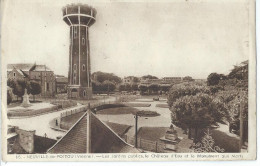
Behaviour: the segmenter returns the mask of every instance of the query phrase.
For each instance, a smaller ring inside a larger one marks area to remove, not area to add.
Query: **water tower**
[[[89,36],[89,27],[95,23],[96,14],[96,10],[90,6],[81,4],[73,4],[65,6],[62,10],[63,14],[63,20],[69,25],[70,29],[70,39],[69,62],[68,85],[67,91],[68,89],[68,98],[89,99],[92,97],[91,73],[90,60]]]

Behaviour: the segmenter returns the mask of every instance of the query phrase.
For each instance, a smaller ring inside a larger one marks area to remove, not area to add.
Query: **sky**
[[[5,64],[16,63],[28,63],[45,64],[52,69],[55,73],[67,76],[69,65],[69,27],[62,19],[62,13],[61,8],[68,4],[82,2],[90,5],[97,9],[96,23],[90,27],[90,42],[91,72],[100,71],[113,73],[121,77],[133,75],[137,76],[141,76],[149,74],[159,77],[174,76],[188,76],[205,79],[210,73],[214,72],[228,74],[233,66],[249,58],[249,51],[248,46],[249,42],[248,15],[246,0],[231,0],[223,2],[223,0],[187,0],[165,1],[140,1],[132,2],[110,1],[66,0],[25,0],[21,1],[13,0],[4,0],[2,18],[2,60]]]

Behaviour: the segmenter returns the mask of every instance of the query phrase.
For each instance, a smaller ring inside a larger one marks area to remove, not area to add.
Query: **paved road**
[[[146,117],[148,118],[143,117],[139,117],[138,120],[138,128],[143,127],[170,127],[171,123],[171,113],[169,109],[170,108],[164,108],[156,107],[156,104],[160,104],[165,103],[167,102],[156,101],[152,101],[150,98],[151,102],[146,101],[143,103],[148,103],[152,105],[149,107],[136,107],[137,109],[142,110],[147,110],[159,112],[160,116],[152,117]],[[107,121],[115,123],[124,124],[134,126],[135,124],[135,122],[134,115],[130,114],[115,115],[111,115],[97,114],[98,119],[99,118],[103,121]],[[135,132],[135,128],[133,127],[128,130],[127,135],[132,136],[134,136]],[[128,102],[131,103],[137,103],[135,102]]]
[[[76,107],[70,108],[56,112],[46,114],[38,116],[30,117],[31,118],[13,119],[9,119],[8,121],[8,125],[17,126],[21,129],[28,130],[36,130],[36,135],[43,136],[44,136],[45,132],[47,135],[47,137],[51,138],[56,139],[57,136],[62,136],[66,133],[63,132],[54,130],[49,127],[49,122],[53,119],[60,116],[60,113],[65,112],[72,109],[83,107],[83,105],[78,104]]]
[[[65,112],[72,109],[83,107],[85,105],[82,105],[78,103],[78,104],[76,107],[70,108],[56,112],[46,114],[28,118],[14,119],[8,119],[7,123],[8,125],[17,126],[21,129],[28,130],[36,130],[36,135],[42,136],[46,133],[48,138],[56,139],[57,136],[61,136],[65,135],[65,132],[59,131],[54,130],[49,127],[49,122],[55,118],[59,117],[62,112]],[[115,101],[115,97],[111,97],[111,96],[107,98],[106,97],[105,102],[111,101]]]

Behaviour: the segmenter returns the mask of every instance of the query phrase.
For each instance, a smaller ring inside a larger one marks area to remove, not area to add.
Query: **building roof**
[[[45,65],[29,64],[31,63],[25,64],[27,63],[22,63],[20,64],[8,64],[7,67],[7,71],[12,71],[15,67],[18,70],[20,70],[24,72],[35,71],[53,71],[50,68]]]
[[[50,68],[45,65],[35,65],[35,67],[31,70],[36,71],[52,71]]]
[[[91,153],[139,153],[140,151],[135,148],[131,145],[128,144],[121,138],[110,128],[106,124],[101,121],[92,113],[90,113],[91,125],[90,123],[91,131]],[[87,113],[85,113],[70,129],[56,144],[47,151],[47,153],[87,153]]]
[[[7,69],[8,71],[12,71],[13,69],[14,68],[19,69],[23,71],[28,71],[35,65],[33,64],[29,64],[31,63],[26,64],[20,63],[22,64],[9,64],[7,65]]]
[[[14,67],[10,72],[10,73],[7,74],[12,74],[12,72],[16,71],[17,73],[18,74],[24,77],[28,77],[28,75],[24,72],[21,70]]]
[[[42,154],[46,153],[47,150],[56,143],[56,140],[51,139],[46,137],[42,137],[40,136],[34,135],[34,153],[38,153]],[[9,152],[7,153],[14,154],[28,154],[20,144],[19,141],[19,135],[16,133],[10,133],[12,134],[8,134],[8,139],[7,137],[8,142],[12,144],[12,147],[11,147]]]

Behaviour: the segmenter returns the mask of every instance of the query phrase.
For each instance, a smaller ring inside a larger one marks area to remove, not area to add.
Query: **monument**
[[[180,142],[180,138],[178,136],[177,132],[174,128],[172,124],[169,129],[167,129],[165,136],[159,139],[165,144],[165,152],[176,152],[178,147],[177,148],[177,144]]]
[[[21,105],[23,107],[29,107],[31,105],[29,100],[29,96],[27,92],[27,90],[25,87],[25,91],[23,97],[23,101]]]
[[[90,6],[81,4],[73,4],[65,6],[62,10],[63,12],[63,19],[70,28],[70,43],[69,62],[68,85],[67,94],[68,92],[68,98],[88,99],[92,98],[91,72],[90,61],[89,35],[89,30],[90,26],[94,24],[96,19],[96,10]]]

